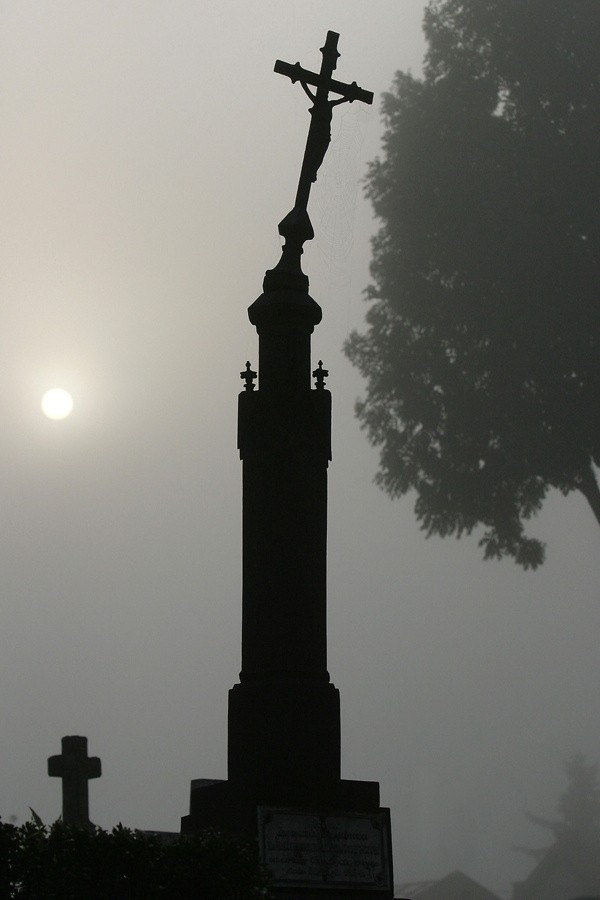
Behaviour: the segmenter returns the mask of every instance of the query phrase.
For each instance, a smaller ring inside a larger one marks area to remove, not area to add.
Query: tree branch
[[[600,526],[600,489],[594,472],[592,466],[591,459],[588,459],[587,464],[583,469],[580,475],[577,486],[588,502]]]

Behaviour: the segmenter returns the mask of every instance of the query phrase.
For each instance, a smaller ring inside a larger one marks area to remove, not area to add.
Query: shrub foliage
[[[58,822],[50,826],[29,822],[19,826],[0,822],[0,897],[24,900],[124,900],[205,900],[256,900],[269,897],[265,876],[260,867],[256,848],[250,844],[232,840],[210,830],[194,837],[178,836],[168,842],[158,835],[130,830],[118,824],[110,833],[100,829],[89,831],[68,826]]]

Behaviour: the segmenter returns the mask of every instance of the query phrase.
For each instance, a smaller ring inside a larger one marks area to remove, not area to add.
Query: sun
[[[44,394],[41,401],[41,407],[44,414],[49,418],[55,420],[60,420],[69,416],[73,409],[73,399],[69,392],[61,388],[53,388]]]

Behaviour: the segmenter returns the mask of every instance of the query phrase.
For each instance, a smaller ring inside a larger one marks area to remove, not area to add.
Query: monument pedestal
[[[228,756],[228,780],[192,780],[189,814],[181,819],[181,833],[194,833],[210,827],[234,835],[258,838],[263,862],[272,872],[277,900],[307,900],[311,898],[357,900],[376,897],[387,900],[393,897],[389,811],[379,807],[379,785],[375,782],[345,780],[340,777],[340,725],[339,692],[330,682],[320,679],[271,678],[239,683],[229,691]]]
[[[261,791],[230,781],[194,780],[191,789],[190,814],[182,819],[181,833],[193,833],[208,827],[244,837],[258,837],[261,859],[272,875],[272,891],[279,900],[393,900],[393,887],[389,809],[379,809],[379,785],[374,782],[352,781],[341,779],[331,783],[311,783],[307,777],[304,785],[292,790],[288,784]]]
[[[319,783],[292,790],[283,787],[278,791],[267,792],[227,780],[193,779],[191,783],[190,813],[181,819],[181,833],[191,834],[211,827],[229,834],[244,836],[258,836],[258,808],[296,809],[299,813],[304,810],[317,810],[327,814],[363,813],[367,815],[381,812],[379,805],[379,786],[378,782],[356,781],[341,779],[328,785]]]
[[[379,785],[374,782],[348,781],[340,778],[340,708],[338,691],[330,682],[274,678],[237,684],[229,691],[228,743],[228,779],[221,781],[199,779],[192,782],[190,814],[182,819],[182,832],[193,832],[212,825],[233,833],[257,833],[257,807],[306,808],[375,813],[379,808]]]

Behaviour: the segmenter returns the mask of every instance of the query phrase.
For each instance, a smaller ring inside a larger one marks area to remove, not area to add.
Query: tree
[[[600,784],[597,764],[588,764],[582,754],[577,753],[564,762],[564,767],[567,778],[567,786],[558,803],[557,808],[561,818],[550,820],[530,813],[526,814],[528,819],[534,823],[551,832],[554,842],[565,839],[575,841],[584,846],[600,848]],[[515,847],[538,860],[548,852],[549,847],[537,848]]]
[[[600,166],[600,56],[600,2],[590,0],[431,0],[423,18],[428,47],[422,80],[400,71],[383,102],[383,156],[369,165],[365,191],[382,226],[373,241],[367,333],[352,332],[344,351],[367,380],[366,397],[357,404],[357,414],[372,443],[382,448],[376,482],[394,498],[416,490],[415,514],[427,534],[462,536],[483,525],[484,558],[510,557],[527,569],[543,562],[544,545],[524,532],[524,522],[540,509],[549,489],[583,492],[600,524],[600,495],[594,467],[600,465]]]

